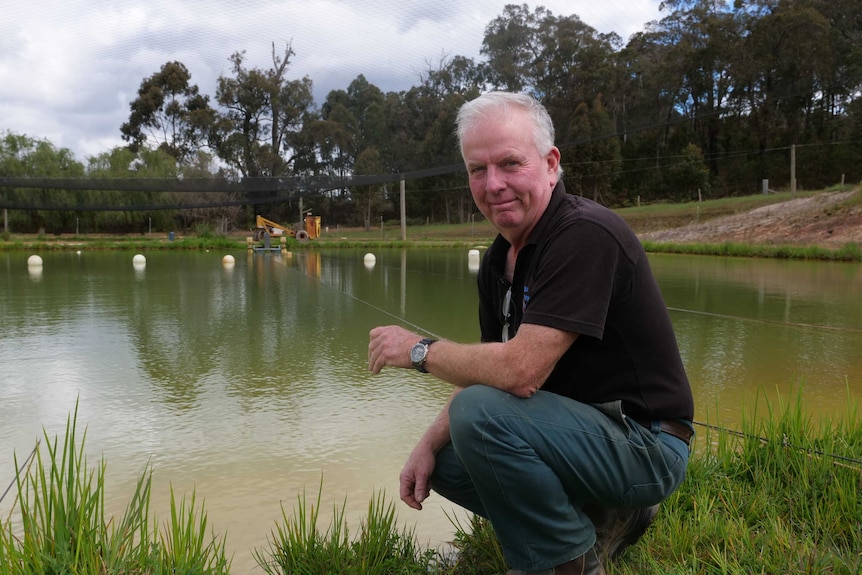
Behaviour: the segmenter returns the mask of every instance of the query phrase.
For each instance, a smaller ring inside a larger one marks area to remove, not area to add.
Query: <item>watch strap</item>
[[[412,362],[415,368],[422,373],[429,373],[425,367],[425,362],[427,357],[427,353],[428,347],[432,344],[438,340],[428,338],[424,338],[416,345],[421,345],[425,346],[425,354],[421,360],[417,362]]]

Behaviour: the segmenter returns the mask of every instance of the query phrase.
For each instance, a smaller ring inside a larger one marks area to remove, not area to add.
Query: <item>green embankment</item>
[[[409,225],[406,229],[406,239],[402,239],[402,230],[399,222],[389,222],[366,230],[362,228],[324,227],[320,237],[303,244],[288,238],[288,249],[415,247],[473,247],[489,245],[496,234],[490,224],[474,213],[474,221],[462,224]],[[40,251],[88,249],[163,250],[185,249],[192,250],[245,250],[250,232],[239,231],[225,236],[206,233],[175,234],[174,240],[169,239],[169,232],[122,236],[32,235],[0,234],[0,250],[17,250]],[[695,222],[703,223],[720,217],[743,213],[764,206],[836,190],[792,194],[788,193],[746,196],[677,204],[655,204],[616,210],[638,234],[680,228]],[[815,245],[727,242],[712,243],[696,242],[673,243],[644,241],[645,249],[652,252],[729,256],[852,261],[862,261],[862,246],[853,242],[834,248]],[[857,210],[862,200],[862,191],[858,191],[850,200],[825,213],[823,217],[841,217],[842,211]]]

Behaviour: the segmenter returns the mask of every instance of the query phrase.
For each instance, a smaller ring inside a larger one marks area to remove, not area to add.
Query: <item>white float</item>
[[[133,264],[140,265],[145,265],[146,263],[146,259],[144,255],[140,254],[136,254],[133,258]]]
[[[232,255],[228,254],[228,255],[223,256],[222,261],[223,266],[226,267],[233,267],[235,264],[235,257]]]
[[[375,266],[376,262],[376,256],[371,253],[366,253],[363,259],[365,267],[370,270]]]
[[[37,255],[32,255],[27,259],[28,267],[40,267],[43,265],[43,261],[41,257]]]
[[[470,249],[468,252],[468,267],[469,271],[473,272],[478,271],[480,264],[480,251],[477,249]]]

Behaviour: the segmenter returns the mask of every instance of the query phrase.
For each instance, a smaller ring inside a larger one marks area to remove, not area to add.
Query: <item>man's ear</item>
[[[546,159],[548,166],[548,173],[556,175],[561,159],[561,154],[558,148],[553,146],[546,157]]]

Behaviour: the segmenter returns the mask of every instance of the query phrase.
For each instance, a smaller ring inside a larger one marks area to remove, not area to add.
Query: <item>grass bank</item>
[[[304,244],[288,238],[290,249],[339,248],[447,247],[470,248],[490,245],[496,234],[490,223],[477,214],[472,222],[460,224],[433,224],[408,226],[404,234],[398,222],[390,222],[368,229],[325,226],[321,236]],[[209,233],[202,235],[180,235],[171,240],[167,232],[135,236],[33,235],[0,234],[0,250],[44,251],[89,249],[156,250],[243,250],[247,248],[246,238],[251,235],[251,231],[222,236]],[[749,211],[759,207],[835,190],[825,190],[821,192],[791,193],[746,196],[677,204],[660,203],[616,210],[638,234],[687,226],[693,222],[704,222],[717,218]],[[862,246],[853,243],[834,249],[811,245],[807,246],[739,243],[663,243],[645,241],[644,246],[650,252],[747,257],[847,261],[862,262]],[[854,200],[841,209],[850,209],[862,200],[862,193],[857,193]]]
[[[646,251],[652,253],[666,253],[698,255],[763,258],[857,262],[862,261],[862,246],[855,244],[848,244],[836,249],[829,249],[817,246],[788,246],[747,244],[728,242],[718,244],[700,243],[687,243],[681,244],[644,241],[643,244]]]
[[[740,431],[700,423],[685,483],[665,503],[645,537],[608,568],[609,575],[778,573],[850,575],[862,573],[862,422],[855,399],[848,397],[846,413],[814,421],[806,412],[800,396],[746,411]],[[171,517],[160,530],[157,519],[149,517],[150,471],[145,471],[122,519],[104,517],[104,461],[93,470],[88,469],[76,437],[77,407],[61,446],[45,437],[49,455],[44,459],[38,446],[29,465],[24,461],[13,485],[17,490],[14,513],[0,522],[0,575],[32,575],[48,573],[139,573],[230,574],[230,561],[224,554],[225,540],[209,534],[205,509],[196,505],[194,494],[177,502],[171,492]],[[282,509],[283,519],[253,554],[266,574],[457,575],[490,575],[507,569],[492,529],[486,521],[473,516],[466,525],[453,522],[454,550],[422,548],[411,531],[397,526],[395,504],[380,494],[373,495],[357,533],[350,535],[342,507],[334,510],[332,522],[324,529],[319,520],[321,484],[316,501],[300,495],[292,511]]]

